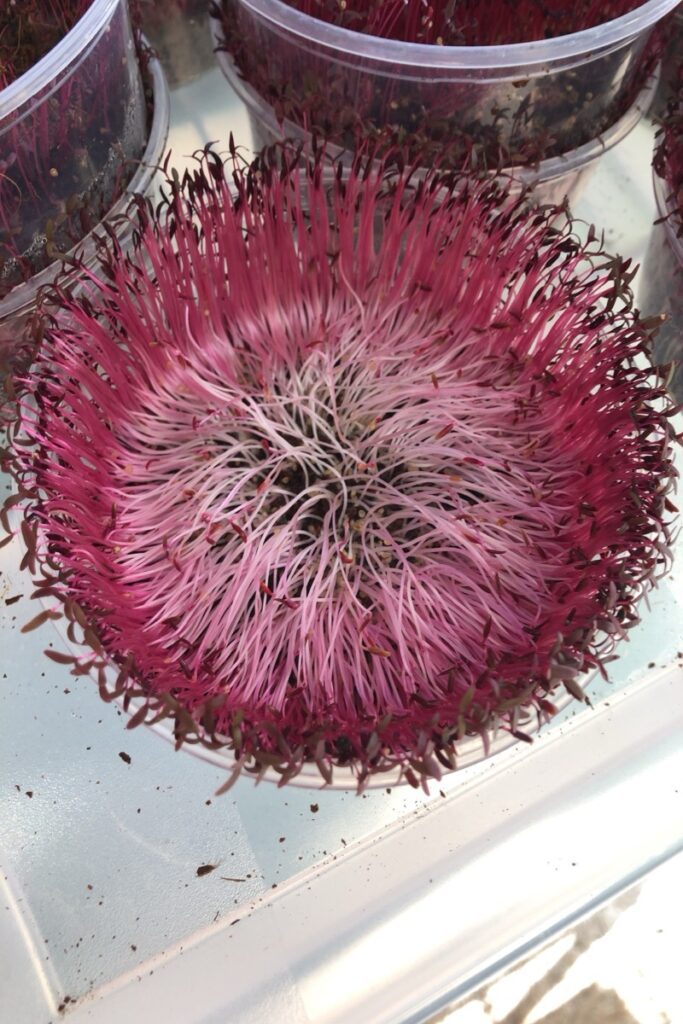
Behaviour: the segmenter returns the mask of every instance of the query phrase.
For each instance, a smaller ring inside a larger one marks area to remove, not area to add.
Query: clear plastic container
[[[145,149],[126,188],[106,213],[106,219],[114,229],[124,248],[132,232],[132,225],[125,215],[131,193],[146,193],[155,174],[167,140],[170,114],[170,101],[164,70],[158,60],[150,60],[148,72],[153,94],[153,114]],[[0,302],[0,395],[2,380],[20,356],[24,342],[30,342],[31,325],[39,299],[61,270],[67,272],[68,265],[57,259],[25,282],[14,287]],[[92,265],[96,257],[96,240],[101,223],[69,251],[68,258],[78,257],[86,266]]]
[[[525,167],[509,168],[509,172],[523,185],[533,187],[536,201],[549,204],[559,204],[566,197],[574,200],[578,198],[589,179],[596,162],[602,155],[623,140],[648,111],[659,86],[659,75],[654,73],[648,77],[635,100],[622,116],[599,136],[572,150]],[[248,83],[241,78],[230,54],[226,50],[216,49],[217,62],[232,88],[242,100],[249,113],[254,151],[287,138],[305,142],[310,141],[310,134],[301,126],[290,120],[279,122],[275,112]],[[212,18],[212,32],[216,46],[220,45],[220,24]],[[342,155],[340,148],[332,147],[336,157]]]
[[[647,251],[638,278],[637,296],[642,313],[647,317],[663,314],[667,317],[656,335],[653,356],[657,363],[664,364],[674,361],[678,364],[673,372],[670,386],[678,400],[683,401],[683,218],[668,193],[666,183],[653,171],[653,184],[655,200],[657,205],[657,222],[653,227]]]
[[[142,78],[126,0],[93,0],[92,5],[60,42],[26,72],[0,92],[0,298],[20,282],[38,272],[54,260],[57,252],[66,252],[99,222],[121,193],[131,172],[131,162],[141,159],[147,136],[147,113]]]
[[[288,121],[349,148],[360,131],[361,136],[409,138],[427,162],[437,153],[458,162],[473,146],[498,167],[502,151],[508,164],[529,164],[574,150],[595,139],[618,121],[634,102],[656,60],[654,25],[676,6],[678,0],[650,0],[635,11],[591,29],[556,38],[501,46],[436,46],[381,39],[340,28],[305,15],[279,0],[225,0],[218,44],[228,50],[238,74],[230,79],[243,101],[252,105],[254,91],[271,108],[276,122]]]

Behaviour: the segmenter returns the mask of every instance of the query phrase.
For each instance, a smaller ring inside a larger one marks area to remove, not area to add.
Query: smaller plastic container
[[[666,318],[656,335],[653,356],[655,362],[661,364],[677,362],[669,386],[678,400],[683,401],[683,218],[667,191],[667,184],[653,171],[653,183],[658,219],[653,228],[646,254],[638,276],[639,282],[637,296],[641,312],[647,317],[664,314]]]
[[[236,90],[247,104],[255,92],[278,124],[291,122],[347,149],[360,137],[409,139],[428,164],[436,154],[457,163],[473,148],[498,167],[502,152],[509,165],[530,164],[573,151],[596,139],[617,122],[633,104],[656,60],[654,28],[679,0],[650,0],[633,12],[596,27],[565,36],[516,44],[489,46],[441,46],[406,43],[353,32],[310,17],[278,0],[223,0],[219,44],[231,55],[239,82]]]
[[[165,147],[168,134],[170,103],[165,74],[159,61],[155,59],[149,62],[148,73],[153,95],[153,110],[151,124],[144,151],[128,184],[104,217],[116,233],[120,243],[125,249],[132,234],[132,225],[126,214],[131,193],[143,194],[148,191]],[[67,264],[57,259],[25,282],[14,287],[0,302],[0,395],[3,378],[17,360],[25,342],[30,342],[31,324],[41,297],[61,271],[68,278]],[[100,222],[87,236],[69,250],[67,260],[77,256],[82,265],[91,266],[95,261]]]
[[[654,72],[648,79],[630,108],[600,136],[569,152],[543,160],[532,166],[509,168],[509,172],[524,186],[533,187],[535,200],[540,203],[559,204],[566,197],[576,201],[587,183],[598,159],[625,138],[648,111],[659,86],[659,76]],[[303,142],[310,141],[311,134],[291,120],[279,123],[274,109],[264,102],[257,92],[240,77],[231,55],[224,50],[217,49],[216,54],[219,65],[230,85],[246,106],[249,116],[255,151],[287,138]],[[212,34],[218,47],[220,39],[220,24],[212,19]],[[341,155],[340,148],[330,147],[336,155]]]
[[[147,137],[147,113],[141,72],[126,0],[93,0],[92,5],[60,42],[26,72],[0,92],[0,297],[55,260],[55,253],[68,251],[100,221],[122,192],[131,173],[132,162],[141,159]]]

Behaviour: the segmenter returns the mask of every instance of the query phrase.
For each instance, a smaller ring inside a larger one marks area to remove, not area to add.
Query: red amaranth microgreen
[[[66,294],[23,387],[22,419],[10,431],[27,569],[41,571],[37,592],[64,605],[72,636],[85,638],[90,655],[50,655],[98,676],[102,696],[142,702],[130,725],[171,717],[177,740],[234,750],[235,773],[277,771],[284,783],[313,761],[328,782],[336,765],[351,768],[361,788],[373,774],[398,767],[414,786],[457,765],[457,738],[503,729],[525,739],[524,718],[551,716],[558,689],[583,699],[580,677],[610,661],[614,644],[638,619],[637,602],[669,565],[673,430],[663,382],[644,359],[650,340],[630,306],[631,264],[606,256],[593,233],[582,243],[560,209],[535,211],[493,182],[357,158],[349,169],[318,153],[300,169],[300,153],[284,149],[244,166],[234,150],[226,165],[208,149],[182,178],[171,174],[161,207],[138,200],[136,248],[124,256],[112,239],[82,295]]]
[[[655,343],[655,355],[662,361],[674,361],[677,365],[670,382],[671,389],[676,396],[683,396],[683,60],[680,55],[670,81],[671,91],[657,136],[653,165],[657,176],[656,187],[659,219],[651,237],[643,268],[640,298],[649,313],[661,313],[662,324]]]

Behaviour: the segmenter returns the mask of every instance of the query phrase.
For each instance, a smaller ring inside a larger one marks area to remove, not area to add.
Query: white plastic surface
[[[333,1024],[415,1022],[523,954],[528,947],[591,908],[683,848],[683,802],[681,732],[683,725],[683,674],[679,667],[619,695],[587,719],[555,732],[526,752],[502,754],[451,792],[446,799],[423,807],[416,816],[370,836],[338,860],[330,858],[263,904],[247,905],[231,924],[204,933],[147,966],[145,976],[127,976],[73,1013],[73,1024],[116,1024],[120,1021],[155,1019],[170,1024],[282,1021]]]
[[[595,710],[571,708],[530,747],[519,744],[496,758],[450,777],[427,798],[406,788],[364,794],[277,788],[242,780],[222,799],[212,795],[224,776],[217,768],[173,749],[144,728],[128,732],[117,708],[101,703],[93,683],[44,658],[43,648],[60,643],[50,624],[24,635],[19,627],[37,612],[27,577],[18,572],[19,542],[0,549],[0,793],[0,1022],[11,1024],[47,1024],[63,1017],[74,1024],[263,1024],[416,1022],[568,921],[680,848],[683,842],[683,658],[683,563],[679,539],[676,563],[613,666],[613,682],[600,686]],[[649,170],[652,128],[643,124],[602,160],[578,212],[605,229],[608,248],[638,258],[646,246],[654,213]],[[208,138],[249,144],[247,116],[215,65],[171,95],[173,162],[182,167]]]

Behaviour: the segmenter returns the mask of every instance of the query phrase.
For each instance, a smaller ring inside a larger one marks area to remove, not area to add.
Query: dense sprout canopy
[[[636,618],[635,603],[667,564],[667,491],[672,487],[671,433],[663,385],[643,357],[649,339],[628,304],[629,266],[605,256],[594,239],[581,244],[561,210],[530,211],[523,198],[490,181],[357,159],[350,169],[317,154],[304,168],[288,150],[265,155],[248,167],[206,151],[182,180],[173,175],[159,210],[138,201],[136,249],[125,257],[111,242],[81,298],[62,296],[63,307],[24,386],[27,394],[14,465],[26,503],[24,528],[47,572],[45,587],[62,596],[69,617],[86,627],[95,665],[117,665],[116,692],[144,700],[136,720],[171,715],[179,738],[233,747],[238,765],[258,772],[274,766],[285,780],[313,760],[327,779],[334,765],[350,765],[362,783],[373,773],[399,764],[413,783],[454,765],[457,738],[501,728],[521,736],[523,719],[553,714],[552,692],[564,686],[581,698],[579,675],[600,665]]]

